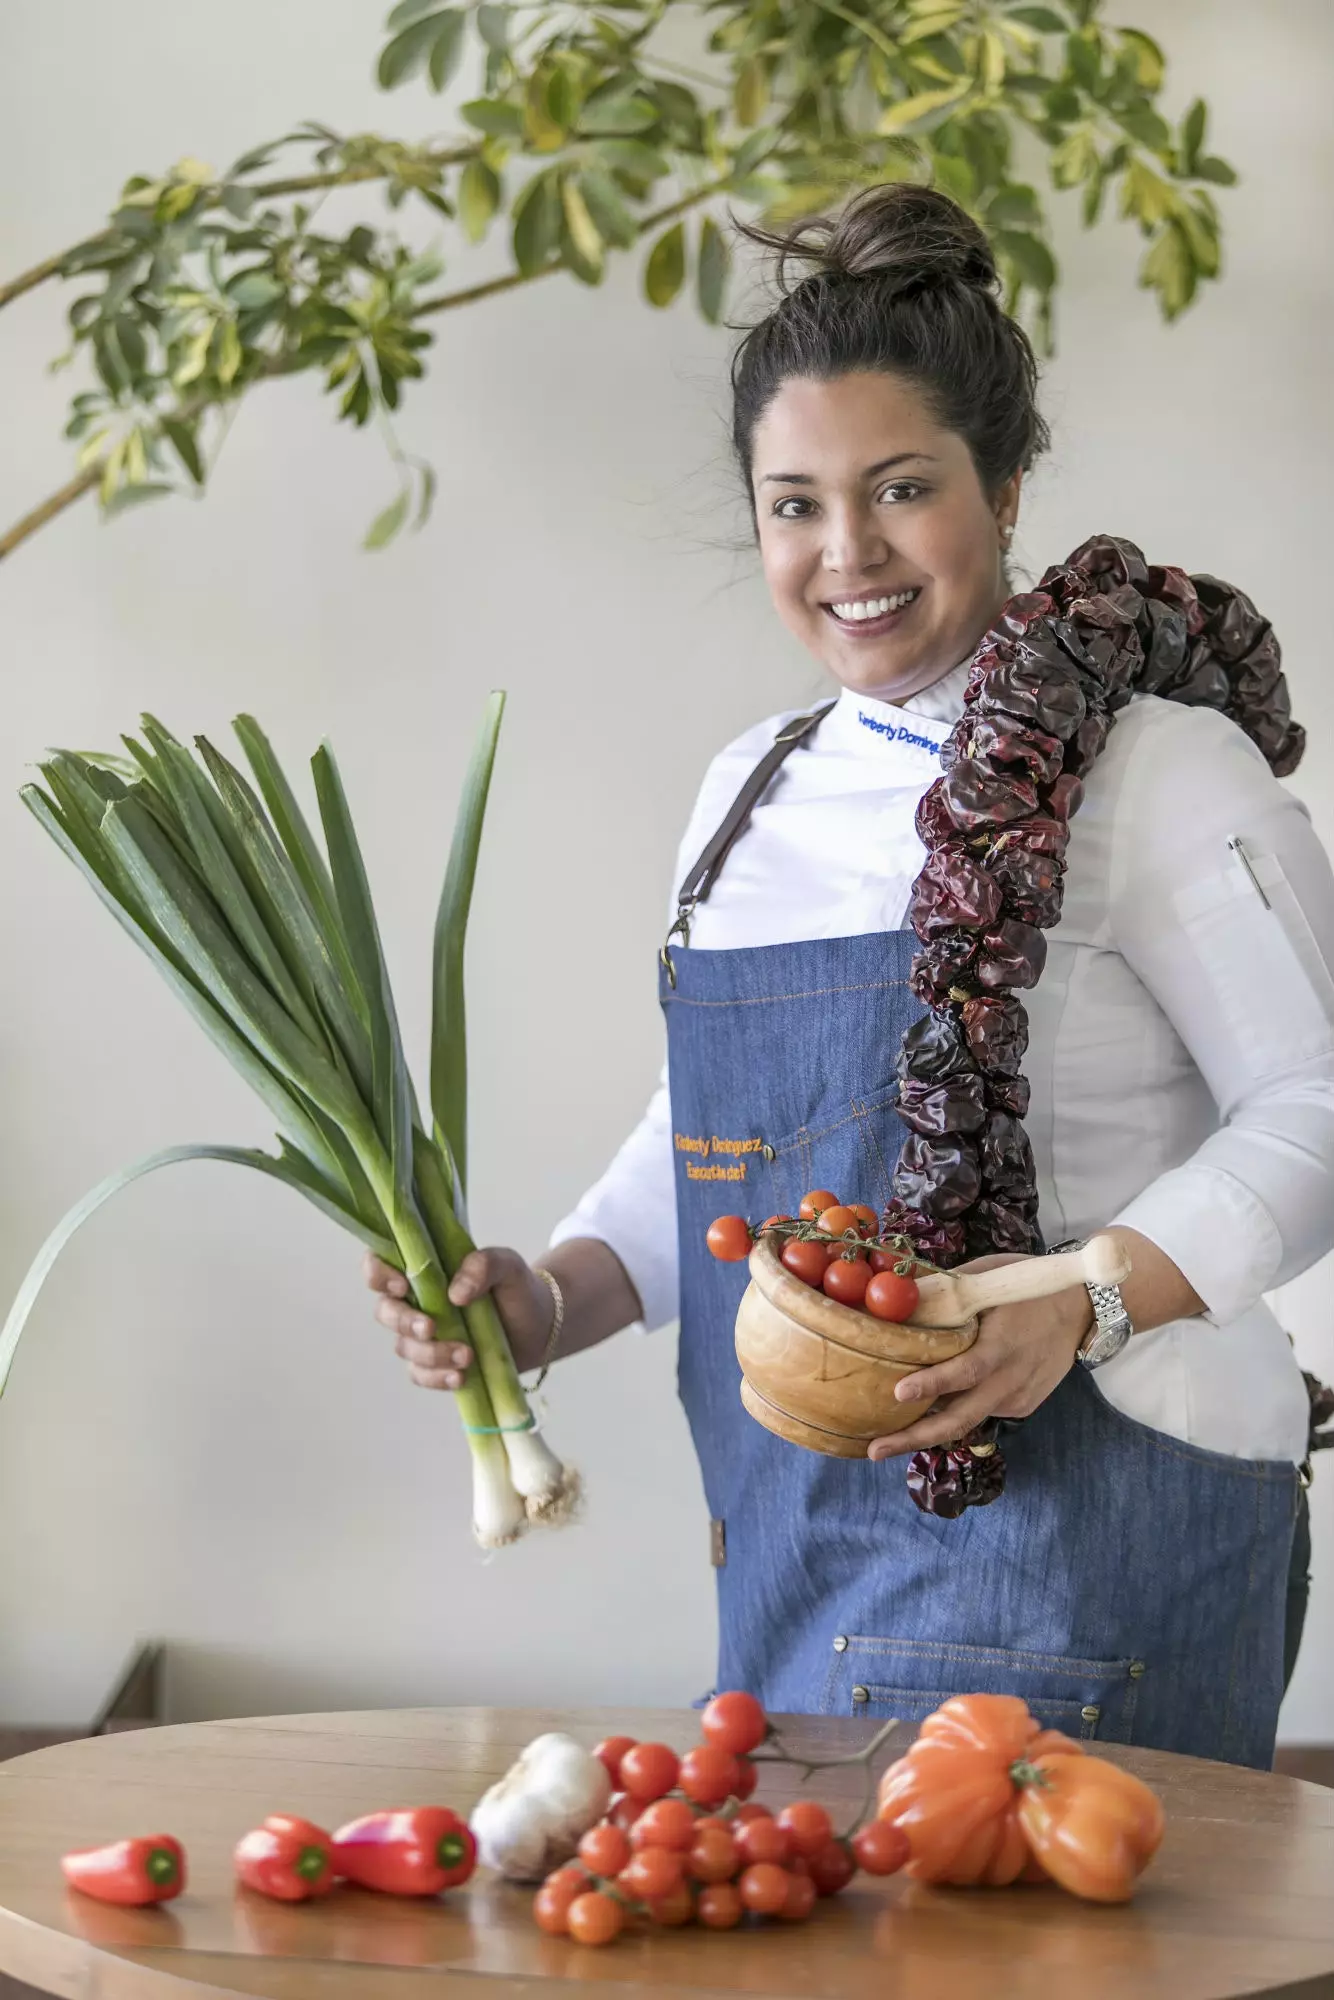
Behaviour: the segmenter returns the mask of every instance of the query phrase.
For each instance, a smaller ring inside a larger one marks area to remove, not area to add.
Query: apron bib
[[[953,1693],[1021,1694],[1042,1723],[1078,1737],[1137,1744],[1269,1768],[1282,1689],[1283,1604],[1299,1484],[1294,1466],[1205,1452],[1119,1414],[1078,1365],[1039,1409],[1004,1439],[1007,1484],[1000,1500],[948,1522],[922,1514],[908,1497],[901,1463],[829,1459],[779,1440],[743,1411],[732,1333],[747,1267],[717,1263],[704,1244],[708,1224],[721,1213],[794,1213],[806,1190],[827,1185],[846,1199],[884,1206],[905,1129],[896,1115],[896,1063],[903,1032],[923,1011],[906,983],[917,939],[906,931],[729,951],[672,946],[659,980],[667,1027],[680,1254],[680,1387],[713,1520],[720,1634],[718,1687],[749,1689],[771,1710],[921,1719]],[[724,855],[742,829],[726,821]]]

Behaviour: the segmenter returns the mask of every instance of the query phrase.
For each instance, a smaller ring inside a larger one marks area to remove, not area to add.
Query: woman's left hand
[[[994,1308],[981,1314],[976,1342],[958,1357],[903,1378],[896,1392],[899,1401],[919,1403],[924,1413],[916,1423],[870,1444],[867,1456],[875,1460],[957,1441],[990,1416],[1018,1418],[1031,1414],[1053,1391],[1073,1365],[1076,1352],[1093,1325],[1092,1305],[1085,1287],[1080,1287],[1051,1297]],[[1009,1256],[990,1256],[956,1268],[975,1272],[1022,1260]]]

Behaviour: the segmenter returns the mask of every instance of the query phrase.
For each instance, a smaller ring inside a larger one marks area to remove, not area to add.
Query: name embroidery
[[[872,731],[883,735],[890,741],[901,742],[927,751],[938,756],[942,742],[913,731],[905,724],[882,720],[864,711],[858,711],[858,719],[862,725]]]
[[[697,1155],[703,1162],[715,1155],[730,1156],[733,1164],[695,1164],[688,1161],[685,1168],[687,1178],[703,1181],[744,1181],[747,1177],[747,1163],[741,1156],[761,1152],[764,1141],[759,1137],[740,1139],[722,1137],[716,1134],[696,1136],[678,1132],[673,1135],[676,1152]]]

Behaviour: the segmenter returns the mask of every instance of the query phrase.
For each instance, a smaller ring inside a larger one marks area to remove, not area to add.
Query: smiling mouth
[[[855,630],[868,627],[881,628],[909,607],[921,595],[921,587],[911,587],[898,592],[870,598],[836,601],[824,604],[821,608],[838,624]]]

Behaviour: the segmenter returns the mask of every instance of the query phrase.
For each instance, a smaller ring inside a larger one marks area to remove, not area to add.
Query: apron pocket
[[[1016,1694],[1025,1700],[1038,1723],[1078,1739],[1131,1743],[1138,1684],[1146,1669],[1140,1660],[1098,1661],[1038,1652],[984,1647],[960,1643],[847,1635],[834,1640],[835,1659],[826,1688],[825,1712],[920,1723],[951,1696],[976,1693]]]

